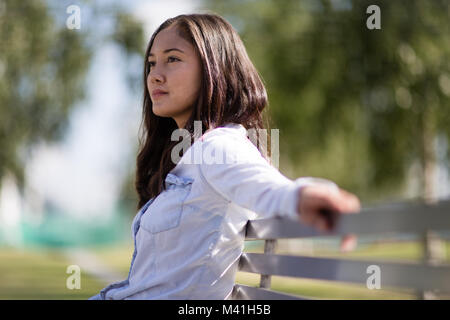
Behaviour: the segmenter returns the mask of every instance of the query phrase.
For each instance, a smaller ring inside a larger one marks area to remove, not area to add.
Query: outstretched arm
[[[256,147],[248,139],[238,136],[223,135],[211,138],[204,143],[202,152],[213,153],[215,159],[222,158],[221,163],[204,163],[200,165],[200,171],[204,180],[219,194],[224,198],[257,213],[260,218],[267,218],[275,216],[287,217],[314,227],[323,232],[332,231],[341,214],[354,213],[360,211],[360,202],[356,196],[340,188],[333,182],[325,179],[310,177],[302,177],[292,181],[283,175],[263,158]],[[352,235],[347,235],[342,238],[341,251],[351,250],[356,245],[356,237]]]
[[[214,155],[213,160],[221,159],[221,161],[206,161],[200,165],[200,170],[205,181],[220,195],[224,198],[257,213],[260,218],[269,218],[275,216],[282,216],[291,218],[324,231],[334,226],[337,218],[337,213],[341,213],[359,210],[359,200],[353,195],[341,189],[334,183],[325,179],[309,177],[301,177],[293,181],[283,175],[263,158],[256,147],[247,138],[237,135],[219,135],[204,141],[202,152],[207,155]]]

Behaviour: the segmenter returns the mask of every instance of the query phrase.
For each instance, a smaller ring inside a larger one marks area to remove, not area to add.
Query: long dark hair
[[[188,130],[193,138],[195,120],[202,122],[202,132],[209,129],[219,127],[227,123],[236,123],[241,124],[247,129],[265,129],[264,123],[270,120],[262,113],[268,102],[266,90],[260,76],[248,56],[244,45],[234,28],[223,18],[215,14],[183,14],[167,20],[161,24],[153,34],[148,44],[145,56],[144,77],[143,115],[140,129],[139,148],[136,163],[136,176],[135,185],[139,198],[137,209],[142,207],[148,200],[158,195],[164,188],[163,182],[166,176],[176,165],[171,159],[171,149],[180,141],[171,141],[171,134],[178,126],[173,118],[156,116],[152,110],[152,104],[147,86],[147,78],[149,73],[148,56],[155,38],[160,31],[172,25],[176,27],[177,33],[192,44],[199,55],[202,69],[201,91],[193,107],[191,115],[184,128]]]

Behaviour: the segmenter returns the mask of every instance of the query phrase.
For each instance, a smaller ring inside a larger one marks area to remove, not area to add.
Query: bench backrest
[[[367,268],[373,264],[380,268],[382,286],[410,288],[422,293],[428,290],[438,290],[442,292],[450,292],[450,266],[442,263],[439,258],[433,256],[430,241],[433,232],[450,231],[450,199],[433,204],[410,204],[400,203],[381,206],[374,208],[363,208],[359,214],[342,215],[333,236],[342,236],[348,234],[362,235],[409,234],[415,234],[421,237],[424,250],[424,260],[418,263],[405,263],[355,260],[282,255],[274,254],[277,239],[284,238],[310,238],[324,235],[311,228],[287,219],[276,218],[248,221],[246,228],[246,240],[265,240],[264,254],[258,253],[243,253],[239,261],[238,270],[262,275],[259,288],[239,284],[235,284],[231,299],[307,299],[304,298],[270,290],[271,275],[314,279],[329,280],[366,284],[368,275]]]

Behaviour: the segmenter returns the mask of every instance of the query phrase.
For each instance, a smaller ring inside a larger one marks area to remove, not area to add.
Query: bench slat
[[[348,234],[350,233],[354,234],[399,233],[422,233],[428,230],[433,230],[438,231],[450,229],[450,201],[443,201],[435,205],[426,205],[422,204],[410,205],[391,205],[362,209],[359,214],[350,214],[341,216],[336,227],[335,231],[331,234],[320,233],[311,227],[296,223],[289,219],[275,218],[255,220],[248,221],[246,232],[246,239],[267,239],[298,238],[331,235],[335,236]]]
[[[326,258],[303,257],[271,254],[243,253],[239,261],[239,270],[248,272],[261,274],[329,280],[366,284],[367,280],[371,275],[373,271],[367,272],[369,265],[377,265],[380,269],[381,288],[386,286],[391,287],[402,287],[413,288],[421,290],[432,289],[436,289],[450,292],[450,266],[432,266],[420,264],[400,263],[390,263],[374,261],[343,260]]]
[[[234,300],[310,300],[310,299],[303,297],[291,295],[275,291],[247,286],[246,285],[236,284],[233,289],[232,298]]]

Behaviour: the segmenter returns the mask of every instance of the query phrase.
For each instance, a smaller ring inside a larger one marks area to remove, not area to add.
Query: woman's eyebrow
[[[178,51],[182,53],[183,53],[185,52],[180,49],[176,48],[169,48],[171,49],[167,49],[163,51],[164,54],[169,52],[172,51]],[[154,55],[155,54],[151,53],[150,52],[149,57],[154,56]]]

